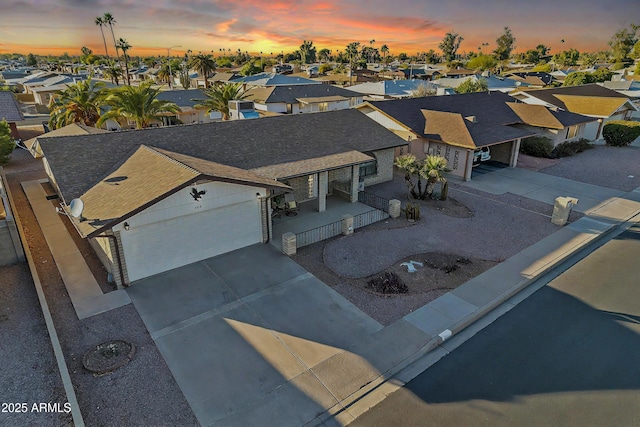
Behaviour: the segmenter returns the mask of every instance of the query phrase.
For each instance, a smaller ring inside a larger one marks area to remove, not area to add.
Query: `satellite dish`
[[[82,214],[84,208],[84,204],[82,200],[78,198],[71,200],[69,207],[71,216],[75,218],[80,218]]]

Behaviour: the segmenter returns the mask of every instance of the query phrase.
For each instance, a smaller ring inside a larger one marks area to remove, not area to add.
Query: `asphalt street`
[[[424,426],[428,425],[519,426],[588,426],[595,425],[640,426],[640,281],[640,226],[636,225],[605,244],[556,278],[513,309],[352,423],[353,426]]]

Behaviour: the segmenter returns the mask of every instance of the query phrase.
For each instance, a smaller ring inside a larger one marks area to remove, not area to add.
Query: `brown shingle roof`
[[[81,135],[101,133],[106,133],[110,131],[99,128],[92,127],[79,123],[73,123],[39,136],[30,139],[25,142],[25,145],[34,156],[42,157],[42,153],[38,142],[44,138],[77,135]]]
[[[468,148],[475,149],[476,145],[473,140],[466,125],[465,120],[460,113],[454,113],[430,110],[421,110],[426,121],[424,133],[433,136],[438,136],[439,140],[448,144]]]
[[[549,109],[542,105],[535,105],[510,102],[506,104],[521,118],[524,123],[534,126],[555,129],[563,129],[564,127],[562,123],[555,117],[553,115]]]
[[[628,98],[603,97],[556,94],[554,96],[560,100],[566,107],[566,109],[572,112],[580,114],[608,117],[614,113],[623,105],[628,101]]]
[[[24,120],[23,116],[18,103],[13,93],[6,91],[0,91],[0,120],[5,120],[8,122],[15,122]]]
[[[135,151],[103,179],[87,190],[81,197],[84,204],[83,216],[87,221],[75,221],[78,229],[84,237],[96,234],[105,229],[141,210],[195,181],[204,180],[220,181],[253,185],[270,188],[276,187],[286,189],[290,187],[271,179],[265,178],[251,172],[151,147],[140,145]]]

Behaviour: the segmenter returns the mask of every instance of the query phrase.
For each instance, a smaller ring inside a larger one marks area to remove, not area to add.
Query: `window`
[[[573,125],[575,126],[570,126],[567,130],[567,134],[566,139],[570,139],[575,137],[578,133],[578,125]]]
[[[318,104],[318,107],[320,112],[324,112],[329,111],[329,109],[328,102],[322,102]]]
[[[359,176],[361,177],[365,177],[375,175],[377,174],[377,161],[373,161],[365,163],[364,163],[360,165],[359,170]]]

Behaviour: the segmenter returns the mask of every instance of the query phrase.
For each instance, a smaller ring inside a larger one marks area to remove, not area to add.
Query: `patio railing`
[[[342,220],[340,220],[309,230],[298,233],[296,233],[296,247],[299,248],[337,236],[343,233]],[[375,209],[359,214],[353,216],[353,228],[355,229],[363,227],[385,219],[389,217],[389,213],[379,209]]]
[[[296,247],[299,248],[305,246],[334,237],[342,233],[342,220],[331,223],[309,230],[298,233],[296,233]]]
[[[389,209],[389,200],[371,193],[364,191],[360,191],[358,194],[358,202],[359,202],[388,213]]]

